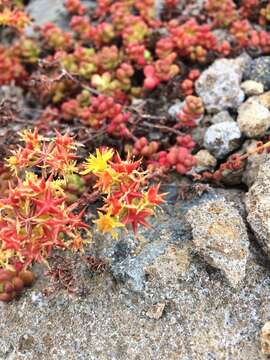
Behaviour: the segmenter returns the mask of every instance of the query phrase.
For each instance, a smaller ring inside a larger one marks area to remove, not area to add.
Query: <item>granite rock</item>
[[[211,123],[214,124],[225,122],[233,122],[234,120],[231,116],[228,111],[224,110],[214,115],[210,120]]]
[[[257,178],[260,166],[268,159],[269,159],[269,154],[266,152],[258,153],[253,151],[257,149],[257,141],[253,140],[247,140],[243,145],[242,150],[243,148],[243,153],[248,153],[249,155],[246,161],[245,169],[244,169],[242,177],[242,181],[249,187],[252,185]]]
[[[32,17],[36,26],[41,26],[49,22],[53,23],[58,26],[64,30],[68,30],[68,19],[67,12],[65,8],[63,0],[32,0],[26,8],[26,12]]]
[[[229,109],[237,109],[244,100],[244,93],[240,86],[243,72],[241,60],[218,59],[210,67],[203,72],[195,84],[196,92],[201,98],[207,111],[210,113],[215,113]]]
[[[267,321],[262,328],[261,335],[261,350],[264,355],[270,355],[270,321]]]
[[[262,83],[252,80],[247,80],[241,83],[241,87],[244,92],[246,96],[253,96],[262,94],[264,91],[264,87]]]
[[[266,131],[270,126],[270,111],[264,106],[255,99],[251,98],[244,103],[239,107],[238,112],[237,122],[241,131],[245,135],[250,138],[255,138],[264,135]]]
[[[268,56],[264,56],[256,59],[252,60],[250,67],[249,73],[248,75],[250,80],[254,80],[255,81],[263,84],[265,90],[270,90],[270,57]]]
[[[244,279],[247,260],[249,253],[249,241],[246,228],[243,220],[236,208],[224,199],[208,201],[189,210],[187,214],[187,219],[191,226],[192,230],[194,247],[199,254],[211,265],[221,270],[229,281],[231,285],[235,287]]]
[[[204,140],[204,147],[213,154],[215,158],[221,159],[225,157],[231,152],[239,147],[241,140],[241,132],[236,122],[232,122],[223,122],[212,125],[206,130]]]
[[[195,172],[199,172],[212,169],[217,165],[217,161],[215,157],[207,150],[201,149],[203,150],[200,150],[194,155],[196,159],[197,163],[195,168]]]
[[[250,188],[246,196],[247,220],[251,228],[255,235],[257,240],[262,247],[266,254],[270,257],[270,158],[261,165],[256,180]]]

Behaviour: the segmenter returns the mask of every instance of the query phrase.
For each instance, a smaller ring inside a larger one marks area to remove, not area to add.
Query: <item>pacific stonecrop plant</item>
[[[0,199],[0,300],[9,301],[16,297],[25,285],[30,285],[33,279],[33,275],[27,268],[35,262],[47,262],[54,249],[67,249],[75,251],[83,251],[83,245],[91,243],[91,233],[88,226],[83,220],[83,211],[75,212],[79,202],[67,203],[68,197],[65,192],[72,176],[82,176],[91,173],[97,178],[95,188],[104,198],[104,205],[99,212],[99,218],[95,222],[97,226],[97,231],[110,233],[115,239],[118,235],[118,231],[132,227],[136,234],[138,225],[148,226],[147,218],[154,214],[156,207],[164,201],[163,196],[158,194],[159,186],[153,185],[146,189],[148,172],[140,168],[141,162],[130,159],[122,161],[119,156],[114,150],[106,148],[96,149],[96,155],[90,155],[82,165],[78,166],[76,152],[79,145],[69,134],[62,135],[58,132],[53,140],[40,136],[36,128],[34,131],[27,130],[19,134],[24,145],[13,151],[11,156],[6,159],[7,165],[15,178],[9,184],[8,195]]]
[[[24,33],[25,26],[31,26],[31,20],[23,10],[23,1],[0,1],[0,25],[9,30],[11,41],[8,45],[0,45],[0,85],[6,85],[14,83],[35,97],[41,108],[41,114],[36,117],[36,125],[44,130],[54,128],[63,124],[71,127],[78,124],[105,138],[103,145],[106,145],[106,138],[119,139],[125,143],[126,149],[133,148],[138,158],[142,156],[149,168],[165,173],[174,169],[182,174],[189,173],[196,160],[192,153],[194,148],[179,145],[177,137],[190,135],[193,126],[199,126],[199,120],[204,111],[201,101],[196,95],[194,85],[205,65],[221,56],[236,56],[243,49],[255,51],[260,54],[270,54],[270,34],[265,30],[269,22],[269,4],[255,0],[248,0],[237,2],[230,0],[204,0],[202,14],[178,17],[178,0],[164,1],[163,8],[158,9],[154,0],[117,0],[99,0],[95,9],[88,10],[79,0],[65,0],[65,6],[70,18],[70,31],[64,31],[54,24],[48,22],[36,30],[40,36],[32,38]],[[158,96],[162,87],[171,86],[176,88],[175,97],[184,101],[184,107],[175,118],[167,116],[165,124],[168,137],[168,141],[151,140],[148,135],[149,124],[165,125],[163,119],[150,119],[146,127],[145,108],[135,109],[132,103],[139,99],[151,99],[152,93]],[[218,37],[214,31],[221,28],[230,35],[227,40]],[[188,13],[189,1],[184,12]],[[187,64],[189,71],[184,70]]]
[[[67,32],[51,22],[35,28],[36,37],[30,37],[25,29],[34,24],[25,12],[22,0],[0,0],[0,33],[8,35],[0,46],[0,84],[20,88],[26,99],[31,119],[21,111],[14,112],[5,102],[0,106],[1,118],[36,130],[22,132],[20,136],[24,144],[15,151],[0,168],[0,300],[9,301],[16,297],[24,287],[33,283],[33,273],[29,270],[34,262],[47,262],[55,248],[81,251],[91,240],[91,232],[84,220],[81,199],[97,194],[103,197],[104,203],[95,222],[97,230],[117,237],[119,232],[131,227],[136,234],[138,225],[146,226],[148,217],[153,215],[157,206],[163,202],[163,195],[159,195],[157,185],[148,186],[150,179],[175,171],[181,175],[190,174],[196,179],[220,181],[226,172],[239,169],[249,154],[231,156],[211,172],[206,171],[196,174],[196,158],[193,153],[199,149],[192,136],[194,128],[200,127],[204,112],[203,100],[196,94],[195,83],[204,69],[216,59],[222,57],[236,57],[244,50],[252,55],[270,55],[270,1],[250,0],[204,0],[200,14],[193,10],[195,1],[186,1],[180,14],[181,0],[165,0],[160,9],[154,0],[97,0],[95,9],[88,9],[78,0],[65,0],[65,6],[70,19],[70,28]],[[96,152],[83,162],[76,155],[81,142]],[[168,109],[176,100],[181,102],[177,115],[169,115]],[[259,142],[255,152],[267,150],[270,145]],[[95,179],[93,194],[89,193],[89,180]],[[62,135],[69,127],[76,136],[77,142],[68,133]],[[59,129],[54,138],[50,136],[54,129]],[[121,160],[117,150],[126,158]]]

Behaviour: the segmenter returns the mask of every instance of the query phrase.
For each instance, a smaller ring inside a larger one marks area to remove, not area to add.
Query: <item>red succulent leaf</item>
[[[157,205],[159,205],[165,202],[164,198],[163,198],[166,194],[167,193],[160,194],[158,193],[160,185],[159,184],[151,187],[150,187],[147,193],[147,198],[150,204]]]
[[[36,216],[40,216],[46,214],[62,214],[62,210],[58,207],[66,200],[66,197],[59,198],[55,198],[51,190],[47,189],[45,192],[44,197],[41,201],[41,199],[33,199],[33,201],[36,205],[37,207],[37,211]]]
[[[150,226],[146,220],[145,219],[153,213],[151,209],[139,210],[135,208],[129,208],[126,217],[125,215],[121,221],[121,222],[126,225],[130,224],[135,234],[137,234],[138,226],[139,225],[144,225],[142,226],[148,227]]]

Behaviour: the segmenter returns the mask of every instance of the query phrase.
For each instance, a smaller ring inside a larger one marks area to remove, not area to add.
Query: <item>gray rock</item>
[[[216,113],[223,110],[230,109],[237,109],[244,99],[244,93],[240,87],[243,71],[242,64],[243,60],[238,60],[218,59],[208,69],[203,72],[198,80],[197,80],[195,85],[197,94],[201,97],[207,111],[211,113]]]
[[[234,120],[231,116],[228,111],[221,111],[213,116],[210,120],[211,123],[214,124],[220,123],[223,122],[233,122]]]
[[[195,168],[195,172],[199,172],[207,170],[209,170],[215,167],[217,163],[217,161],[214,156],[212,156],[208,150],[201,149],[203,150],[200,150],[194,155],[196,159],[197,163]]]
[[[270,255],[270,160],[268,160],[261,165],[261,166],[256,180],[249,190],[247,194],[246,201],[247,212],[248,212],[247,220],[251,227],[258,241],[269,257]]]
[[[268,56],[263,56],[265,57],[260,57],[256,59],[254,59],[251,63],[250,70],[248,75],[250,80],[253,80],[259,82],[263,84],[265,90],[270,90],[270,57]]]
[[[199,126],[194,127],[191,131],[191,135],[194,140],[198,146],[199,148],[203,147],[204,140],[206,129],[206,128],[207,127],[198,125]]]
[[[242,181],[249,187],[252,185],[257,178],[260,166],[268,159],[269,159],[269,154],[265,152],[261,153],[254,152],[254,151],[257,147],[257,141],[253,140],[247,140],[243,145],[243,153],[247,153],[251,154],[248,157],[246,161],[246,165],[242,176]]]
[[[130,255],[121,261],[117,260],[112,263],[112,273],[117,280],[126,282],[133,291],[142,291],[144,287],[146,278],[145,275],[145,269],[153,263],[159,256],[163,255],[171,243],[178,243],[178,245],[184,243],[191,238],[187,225],[183,223],[183,220],[179,219],[174,223],[163,217],[162,223],[160,223],[158,227],[154,222],[153,229],[150,233],[146,231],[147,239],[145,236],[145,232],[141,233],[139,240],[139,245],[136,251],[136,255]],[[148,238],[155,240],[149,242]],[[116,258],[114,254],[112,258]],[[158,221],[161,221],[160,216]],[[137,250],[141,248],[141,250]]]
[[[229,41],[229,43],[233,43],[234,42],[234,38],[227,29],[213,29],[212,32],[216,37],[217,38],[217,42],[219,45],[223,43],[225,41]]]
[[[44,25],[46,23],[51,22],[55,24],[65,30],[69,29],[68,28],[68,19],[67,12],[64,6],[64,0],[32,0],[26,8],[26,12],[34,19],[35,25],[40,26]]]
[[[242,218],[236,208],[230,203],[225,201],[225,198],[216,200],[208,201],[189,210],[186,217],[192,228],[193,240],[195,248],[198,252],[211,265],[221,270],[225,275],[232,286],[236,287],[240,281],[244,279],[247,260],[249,253],[249,242],[246,228]]]
[[[181,248],[177,247],[174,245],[170,245],[162,255],[158,256],[152,264],[145,267],[144,270],[147,276],[148,280],[157,282],[161,286],[165,286],[170,283],[175,284],[181,277],[183,278],[187,271],[189,266],[190,261],[189,256],[189,250],[188,246]]]
[[[270,321],[267,321],[262,328],[261,335],[261,348],[262,354],[267,355],[267,356],[270,355]]]
[[[250,138],[263,136],[268,128],[270,127],[270,111],[264,106],[255,99],[257,98],[250,98],[243,104],[239,107],[238,112],[237,122],[241,131],[245,135]]]
[[[268,109],[270,109],[270,91],[268,91],[264,93],[259,96],[256,97],[256,99],[257,101]]]
[[[164,7],[165,0],[154,0],[154,6],[155,18],[160,20],[161,14]]]
[[[212,125],[206,130],[204,140],[204,147],[212,153],[216,158],[221,159],[237,148],[240,144],[241,140],[241,132],[238,126],[235,122],[223,122]]]
[[[237,67],[239,67],[239,68],[241,72],[241,76],[244,77],[245,73],[250,69],[252,61],[252,59],[249,54],[248,54],[245,52],[244,51],[241,55],[234,59],[234,62]]]
[[[206,193],[202,193],[194,188],[194,194],[199,194],[195,197],[194,202],[187,201],[179,202],[174,208],[170,206],[165,208],[163,213],[158,215],[157,219],[153,219],[151,231],[142,229],[136,243],[132,235],[127,236],[118,243],[106,246],[106,250],[101,250],[102,257],[105,256],[111,261],[111,268],[113,276],[119,281],[124,283],[132,290],[140,293],[144,290],[146,282],[147,274],[153,273],[152,268],[159,269],[156,273],[163,273],[159,277],[165,279],[167,283],[164,267],[170,268],[169,276],[173,277],[173,273],[177,273],[177,267],[178,259],[184,256],[190,243],[191,238],[190,227],[185,218],[185,214],[191,207],[196,206],[202,202],[215,200],[229,196],[230,192],[219,192],[219,190],[206,189]],[[233,198],[239,200],[239,193],[233,193]],[[238,201],[237,204],[242,214],[244,212]],[[227,201],[232,201],[230,196]],[[106,239],[105,244],[110,243]]]
[[[165,306],[165,303],[159,303],[151,306],[148,310],[146,314],[149,318],[157,320],[161,318],[162,317]]]
[[[204,4],[204,0],[196,0],[198,1],[189,4],[185,4],[185,1],[181,1],[178,6],[179,10],[183,9],[182,14],[183,16],[192,17],[198,16],[203,10]]]
[[[32,360],[36,359],[45,360],[92,360],[163,359],[200,360],[218,359],[263,360],[260,350],[260,339],[261,327],[270,317],[269,303],[270,291],[269,271],[257,263],[253,256],[248,265],[245,286],[241,289],[233,289],[220,278],[218,273],[207,272],[205,266],[199,259],[194,257],[184,278],[180,278],[177,282],[160,285],[155,279],[149,280],[141,297],[122,286],[116,286],[106,274],[89,277],[84,281],[89,293],[83,295],[73,294],[58,290],[49,296],[45,296],[45,291],[48,286],[39,278],[34,288],[24,293],[20,300],[10,304],[0,304],[2,319],[0,325],[0,360]],[[165,306],[160,319],[149,318],[149,308]],[[32,293],[38,294],[47,306],[37,306],[32,300]]]
[[[149,265],[159,256],[164,253],[168,245],[166,241],[157,242],[147,245],[139,255],[134,257],[130,257],[121,262],[116,264],[112,266],[112,270],[114,277],[118,280],[127,282],[134,291],[142,291],[144,287],[145,275],[144,268]]]
[[[263,360],[259,342],[262,325],[270,318],[269,300],[270,296],[270,280],[268,268],[262,263],[258,263],[254,247],[247,264],[244,287],[234,289],[228,285],[220,273],[209,267],[197,256],[191,252],[187,257],[185,251],[189,241],[182,245],[183,234],[173,236],[173,243],[146,268],[147,272],[143,291],[138,294],[129,290],[125,284],[117,284],[108,273],[91,273],[88,269],[82,270],[82,261],[80,255],[76,259],[75,273],[71,273],[81,285],[81,293],[70,294],[58,288],[53,287],[49,277],[40,276],[44,270],[40,269],[34,287],[26,291],[19,300],[9,304],[0,303],[1,314],[0,331],[0,360],[60,360],[104,360],[113,359],[117,360],[154,359],[205,360],[216,359]],[[152,228],[139,233],[139,239],[146,238],[149,244],[159,240],[158,229],[165,226],[164,221],[177,224],[183,217],[183,206],[188,211],[193,203],[198,205],[198,200],[205,201],[223,196],[241,207],[241,192],[236,190],[214,189],[198,184],[188,193],[203,193],[201,200],[197,197],[185,203],[179,202],[164,208],[164,213],[159,214],[153,222],[154,232]],[[129,255],[123,251],[123,258]]]
[[[63,0],[33,0],[26,6],[25,11],[33,18],[35,25],[40,26],[44,25],[44,24],[49,22],[53,23],[59,27],[64,30],[69,30],[69,18],[68,14],[64,5],[65,1]],[[90,0],[81,0],[82,5],[86,6],[89,9],[96,7],[95,1]],[[33,31],[30,27],[28,30],[27,28],[28,35],[34,35]]]
[[[253,80],[247,80],[241,83],[241,85],[242,90],[243,90],[247,96],[251,96],[258,95],[262,94],[264,92],[264,88],[263,84]]]
[[[226,169],[222,171],[222,177],[221,181],[224,185],[231,186],[237,186],[241,184],[242,184],[242,180],[244,171],[244,162],[243,165],[238,169],[237,170],[233,169]]]

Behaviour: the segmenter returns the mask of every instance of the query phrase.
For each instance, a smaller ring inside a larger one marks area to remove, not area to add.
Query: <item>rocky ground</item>
[[[241,359],[246,360],[263,359],[260,342],[261,328],[270,316],[269,306],[270,290],[269,262],[248,230],[244,202],[247,197],[248,211],[253,207],[247,218],[251,227],[257,226],[258,239],[266,242],[267,225],[255,205],[259,196],[266,199],[270,184],[265,177],[264,169],[269,168],[270,163],[266,162],[265,166],[247,196],[242,191],[217,189],[199,186],[189,189],[192,198],[184,201],[177,198],[177,185],[169,187],[168,203],[153,221],[152,228],[141,232],[137,241],[132,237],[125,237],[117,243],[103,238],[98,239],[96,253],[111,260],[111,270],[100,274],[92,273],[81,261],[71,262],[70,268],[75,279],[77,293],[71,294],[54,286],[45,277],[38,277],[34,288],[26,292],[19,301],[9,304],[1,304],[2,319],[1,324],[0,359],[88,359],[179,359],[183,360],[204,359]],[[265,192],[260,193],[263,184]],[[45,269],[38,268],[41,274]]]
[[[243,167],[236,171],[228,171],[223,180],[224,189],[181,180],[169,185],[164,185],[164,190],[168,191],[167,202],[152,223],[151,229],[140,230],[138,238],[126,234],[118,243],[107,237],[95,235],[94,248],[96,256],[106,260],[107,268],[103,271],[95,271],[78,257],[75,261],[66,254],[64,260],[76,291],[69,292],[57,283],[44,276],[45,268],[36,267],[37,279],[34,287],[25,292],[19,300],[8,304],[0,303],[2,318],[0,325],[0,359],[15,360],[61,360],[153,360],[263,360],[270,351],[270,328],[267,322],[270,318],[270,261],[270,161],[268,153],[256,154],[250,156]],[[253,59],[244,53],[234,60],[219,59],[206,69],[196,83],[196,91],[204,103],[207,113],[193,133],[193,137],[202,148],[196,155],[198,164],[196,171],[211,170],[233,152],[243,153],[255,147],[257,139],[266,135],[270,125],[270,56]],[[63,2],[34,0],[28,6],[28,10],[39,25],[51,20],[62,27],[67,26],[63,13]],[[184,104],[180,103],[171,104],[168,110],[171,115]]]

